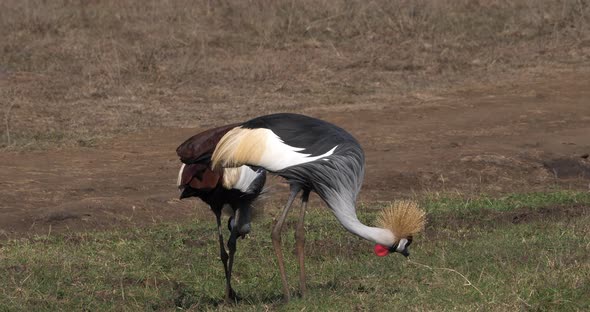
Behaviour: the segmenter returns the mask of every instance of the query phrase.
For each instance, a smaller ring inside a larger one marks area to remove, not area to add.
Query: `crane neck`
[[[360,222],[356,216],[356,215],[352,217],[348,216],[344,216],[336,214],[336,216],[342,225],[350,232],[360,237],[384,246],[392,246],[395,242],[396,239],[394,235],[390,230],[377,227],[368,226]]]
[[[364,239],[386,246],[391,246],[395,243],[396,239],[395,235],[390,230],[377,227],[368,226],[359,221],[356,212],[354,200],[346,199],[341,196],[330,196],[324,199],[338,220],[343,226],[346,229],[350,232]]]

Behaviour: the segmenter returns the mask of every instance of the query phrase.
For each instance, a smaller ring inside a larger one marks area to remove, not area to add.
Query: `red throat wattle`
[[[383,257],[389,254],[389,252],[388,248],[382,245],[378,244],[376,244],[374,248],[374,251],[377,256],[382,257]]]

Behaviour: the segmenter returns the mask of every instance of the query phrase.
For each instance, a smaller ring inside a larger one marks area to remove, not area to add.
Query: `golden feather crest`
[[[398,201],[394,201],[389,207],[383,209],[377,219],[377,223],[379,227],[391,230],[397,239],[406,238],[415,234],[423,230],[426,222],[426,216],[425,211],[421,209],[415,201],[407,200],[402,200]]]

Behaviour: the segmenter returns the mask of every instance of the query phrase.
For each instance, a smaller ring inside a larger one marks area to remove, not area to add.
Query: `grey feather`
[[[357,221],[355,205],[357,199],[357,195],[360,191],[364,176],[364,154],[361,147],[355,142],[349,142],[339,145],[333,154],[325,158],[287,168],[276,173],[285,178],[291,183],[297,183],[303,188],[314,191],[323,199],[339,220],[348,230],[349,221]]]

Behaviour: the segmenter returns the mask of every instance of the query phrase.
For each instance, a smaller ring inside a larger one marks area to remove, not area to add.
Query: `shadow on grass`
[[[175,307],[182,309],[192,309],[196,308],[200,309],[207,308],[217,308],[223,306],[229,307],[244,304],[248,305],[259,304],[273,305],[282,303],[283,298],[282,294],[270,294],[266,296],[250,295],[247,294],[243,296],[239,294],[235,302],[226,303],[224,299],[224,294],[220,293],[218,297],[204,296],[198,293],[198,291],[193,287],[180,282],[175,282],[173,286],[173,299]],[[293,298],[298,298],[298,295],[294,294]]]

